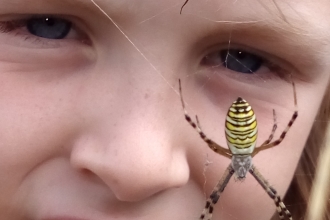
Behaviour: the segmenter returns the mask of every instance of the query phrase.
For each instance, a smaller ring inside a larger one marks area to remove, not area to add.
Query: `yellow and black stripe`
[[[245,100],[239,97],[231,106],[228,111],[225,126],[226,135],[227,143],[229,147],[233,154],[248,154],[252,153],[254,149],[256,144],[257,134],[257,124],[256,117],[252,108]]]

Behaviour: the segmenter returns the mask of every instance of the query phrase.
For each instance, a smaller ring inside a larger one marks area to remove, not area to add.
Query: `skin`
[[[280,195],[284,195],[289,185],[322,98],[329,76],[329,57],[330,3],[326,1],[298,1],[282,2],[245,0],[241,1],[189,1],[180,16],[179,11],[184,1],[130,1],[98,0],[97,4],[116,22],[134,44],[129,41],[107,17],[89,0],[54,1],[38,0],[0,0],[0,22],[27,17],[34,14],[59,14],[75,24],[66,39],[55,40],[36,37],[21,27],[6,33],[0,31],[0,219],[23,220],[88,220],[136,219],[183,220],[199,219],[205,200],[231,161],[211,151],[184,118],[178,90],[178,78],[182,81],[183,96],[191,116],[198,115],[203,129],[208,137],[225,147],[224,123],[227,111],[232,102],[239,96],[247,100],[255,110],[259,127],[258,146],[268,137],[273,126],[272,109],[276,110],[278,125],[277,138],[295,111],[292,89],[288,75],[291,74],[296,86],[299,116],[281,145],[258,154],[252,161]],[[247,175],[243,183],[230,181],[215,208],[214,219],[270,219],[276,210],[273,202],[251,176]],[[242,48],[273,62],[272,68],[265,64],[253,74],[238,73],[224,68],[214,52],[228,48],[228,44],[234,48]]]

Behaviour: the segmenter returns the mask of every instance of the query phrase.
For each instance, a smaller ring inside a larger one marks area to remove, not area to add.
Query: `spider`
[[[200,136],[214,152],[231,159],[231,163],[227,168],[221,179],[214,188],[206,203],[205,207],[199,219],[202,220],[211,220],[214,207],[213,207],[218,201],[221,195],[233,174],[235,173],[236,179],[240,181],[244,180],[248,171],[252,174],[252,175],[274,201],[280,219],[284,219],[285,215],[289,220],[292,220],[292,215],[280,198],[276,191],[266,180],[252,163],[252,158],[261,151],[267,149],[277,146],[282,142],[290,128],[298,116],[298,111],[295,110],[287,126],[278,139],[272,142],[273,137],[277,127],[275,110],[273,110],[273,114],[274,124],[269,138],[260,146],[256,148],[257,130],[257,124],[256,117],[252,108],[245,100],[239,97],[233,102],[228,111],[225,126],[225,131],[227,142],[229,149],[222,147],[207,137],[202,130],[197,115],[195,123],[190,116],[189,116],[184,103],[180,78],[179,80],[179,87],[182,105],[184,112],[185,118],[192,127],[198,132]],[[297,109],[297,101],[294,81],[292,83],[295,109]]]

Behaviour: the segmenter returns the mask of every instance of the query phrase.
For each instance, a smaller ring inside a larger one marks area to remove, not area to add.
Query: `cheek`
[[[15,101],[18,106],[11,105],[8,103],[7,108],[0,111],[2,116],[1,121],[0,136],[1,142],[0,146],[1,150],[0,160],[1,168],[7,168],[5,169],[0,169],[1,177],[10,174],[11,178],[6,179],[11,181],[15,179],[19,181],[30,170],[44,160],[50,157],[60,150],[62,146],[63,140],[67,138],[64,134],[67,134],[66,129],[69,129],[70,125],[69,125],[47,110],[47,102],[43,102],[44,106],[38,107],[39,100],[35,103],[31,98],[29,104],[21,105],[20,100],[16,99]],[[14,179],[13,176],[17,176]]]
[[[74,96],[76,88],[72,84],[72,78],[74,78],[83,65],[89,65],[93,59],[90,48],[81,45],[74,47],[69,46],[55,49],[50,48],[38,50],[38,48],[31,48],[28,50],[23,47],[17,47],[17,44],[1,44],[2,49],[10,52],[0,54],[0,67],[1,71],[0,80],[1,84],[0,93],[0,101],[5,108],[0,108],[0,137],[1,141],[0,168],[1,176],[8,176],[10,172],[10,178],[3,178],[7,181],[3,184],[8,187],[7,193],[16,187],[22,179],[24,175],[40,163],[55,154],[61,149],[61,145],[71,132],[74,121],[72,107],[74,103],[73,100],[64,100]]]
[[[0,169],[1,183],[0,194],[2,195],[0,199],[1,207],[5,207],[8,198],[13,198],[24,179],[33,169],[37,167],[45,161],[64,151],[64,144],[68,142],[79,124],[75,120],[75,115],[70,101],[59,98],[62,97],[68,98],[73,91],[64,87],[55,86],[57,83],[48,83],[37,85],[33,81],[19,79],[19,74],[12,73],[12,75],[1,74],[1,80],[6,82],[1,89],[0,99],[6,108],[0,108],[0,147],[1,151],[0,158]]]
[[[304,100],[299,101],[301,110],[298,109],[298,117],[292,126],[288,131],[282,143],[272,148],[262,151],[253,158],[253,163],[271,186],[275,188],[279,196],[283,198],[293,176],[299,160],[315,116],[317,108],[306,110],[303,108],[304,104]],[[247,219],[270,219],[272,215],[277,211],[273,200],[256,180],[248,173],[246,178],[243,182],[235,181],[233,177],[226,187],[214,209],[214,219],[220,218]],[[204,192],[207,199],[217,183],[221,178],[226,168],[230,164],[230,160],[211,151],[205,143],[196,141],[195,146],[196,152],[191,158],[199,158],[198,162],[199,166],[194,173],[199,182],[201,188]],[[277,109],[277,122],[278,126],[273,141],[279,138],[289,122],[293,114],[293,102],[288,104],[289,108],[284,108],[276,105],[270,106],[267,110],[263,107],[256,105],[257,111],[259,134],[257,144],[258,147],[269,137],[273,125],[272,108]],[[216,128],[216,132],[208,132],[209,128],[216,127],[214,124],[202,118],[209,117],[207,113],[203,112],[198,115],[207,136],[226,148],[226,142],[224,136],[224,131],[221,130],[222,124]],[[299,95],[304,96],[313,95],[303,91]],[[190,135],[200,139],[197,133],[190,132]],[[320,100],[316,100],[315,106],[318,106]],[[292,204],[286,204],[289,210]],[[224,113],[218,112],[220,115]],[[218,117],[213,115],[214,118]],[[195,159],[194,163],[197,163]]]

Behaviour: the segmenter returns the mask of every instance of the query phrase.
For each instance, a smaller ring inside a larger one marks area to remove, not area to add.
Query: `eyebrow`
[[[6,0],[8,1],[3,0],[1,4],[5,4],[6,7],[2,7],[2,9],[7,9],[7,7],[9,11],[14,11],[18,13],[20,13],[21,8],[25,9],[24,10],[24,13],[28,13],[28,12],[33,10],[34,14],[38,8],[40,8],[44,9],[46,5],[50,9],[55,6],[55,7],[60,8],[60,7],[64,8],[63,5],[67,6],[71,6],[73,7],[69,7],[69,11],[81,9],[85,9],[90,10],[94,4],[89,0],[36,0]]]

